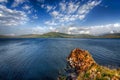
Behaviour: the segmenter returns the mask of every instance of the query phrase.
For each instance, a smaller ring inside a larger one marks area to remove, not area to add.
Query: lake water
[[[64,71],[65,66],[66,68],[66,58],[70,53],[72,49],[76,48],[80,48],[88,50],[92,55],[96,61],[98,63],[102,65],[109,65],[116,66],[120,67],[120,39],[67,39],[58,38],[54,39],[0,39],[0,80],[56,80],[59,70]]]

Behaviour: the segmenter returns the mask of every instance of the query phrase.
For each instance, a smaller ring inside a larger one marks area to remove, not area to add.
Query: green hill
[[[0,35],[0,38],[13,38],[13,36],[12,36]]]
[[[86,34],[76,34],[72,35],[74,34],[69,34],[57,32],[48,32],[50,33],[40,34],[29,34],[18,36],[10,36],[0,35],[0,38],[120,38],[120,33],[108,34],[103,35],[99,36],[95,36]]]
[[[95,36],[84,34],[79,34],[75,35],[62,33],[58,32],[48,32],[50,33],[41,34],[43,35],[35,34],[23,35],[19,37],[26,38],[91,38]]]
[[[55,32],[48,32],[50,33],[46,33],[38,37],[47,38],[71,38],[75,36],[63,33]]]
[[[112,34],[106,34],[99,37],[106,38],[120,38],[120,33],[114,33]]]

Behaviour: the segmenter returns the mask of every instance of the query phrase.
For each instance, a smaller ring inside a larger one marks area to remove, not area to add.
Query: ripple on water
[[[66,39],[58,38],[60,39],[55,38],[57,39],[16,39],[4,40],[0,40],[0,78],[3,80],[14,80],[18,79],[23,80],[28,80],[32,79],[37,80],[46,80],[50,79],[54,80],[57,77],[59,70],[64,70],[65,66],[66,58],[69,54],[72,49],[76,48],[80,48],[88,50],[92,55],[96,61],[97,62],[103,65],[107,64],[108,65],[119,65],[120,63],[120,53],[119,55],[120,49],[119,51],[120,45],[120,40],[116,39],[114,40],[110,39],[106,40],[102,39]]]

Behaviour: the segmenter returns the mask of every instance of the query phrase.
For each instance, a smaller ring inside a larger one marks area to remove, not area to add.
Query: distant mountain
[[[90,38],[95,36],[84,34],[79,34],[75,35],[62,33],[56,32],[51,32],[47,33],[41,35],[37,34],[23,35],[19,37],[26,38]]]
[[[31,34],[19,36],[22,38],[66,38],[71,37],[73,36],[68,34],[56,32],[48,32],[50,33],[40,34]]]
[[[72,35],[74,34],[69,34],[57,32],[48,32],[50,33],[40,34],[32,34],[17,36],[10,36],[0,35],[0,38],[120,38],[120,33],[108,34],[103,35],[99,36],[95,36],[86,34],[76,34]]]
[[[73,37],[73,35],[65,34],[66,33],[53,32],[48,32],[50,33],[46,33],[40,36],[40,37],[45,38],[68,38],[71,37],[69,38]]]
[[[28,34],[19,36],[17,37],[21,38],[37,38],[41,36],[40,34]]]
[[[46,33],[41,35],[39,35],[35,37],[44,38],[89,38],[94,37],[94,36],[86,34],[78,34],[74,35],[72,34],[68,34],[56,32],[48,32],[50,33]]]
[[[103,38],[120,38],[120,33],[115,33],[111,34],[106,34],[99,37]]]
[[[13,36],[1,35],[0,34],[0,38],[12,38]]]

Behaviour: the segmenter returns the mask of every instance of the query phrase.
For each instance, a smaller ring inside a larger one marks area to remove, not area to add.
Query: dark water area
[[[120,39],[68,39],[64,38],[48,39],[47,38],[41,39],[37,38],[39,39],[0,39],[0,80],[56,80],[58,75],[59,70],[64,71],[64,69],[66,66],[66,58],[70,53],[72,49],[76,48],[80,48],[88,50],[92,55],[96,62],[102,65],[108,65],[120,67]]]

